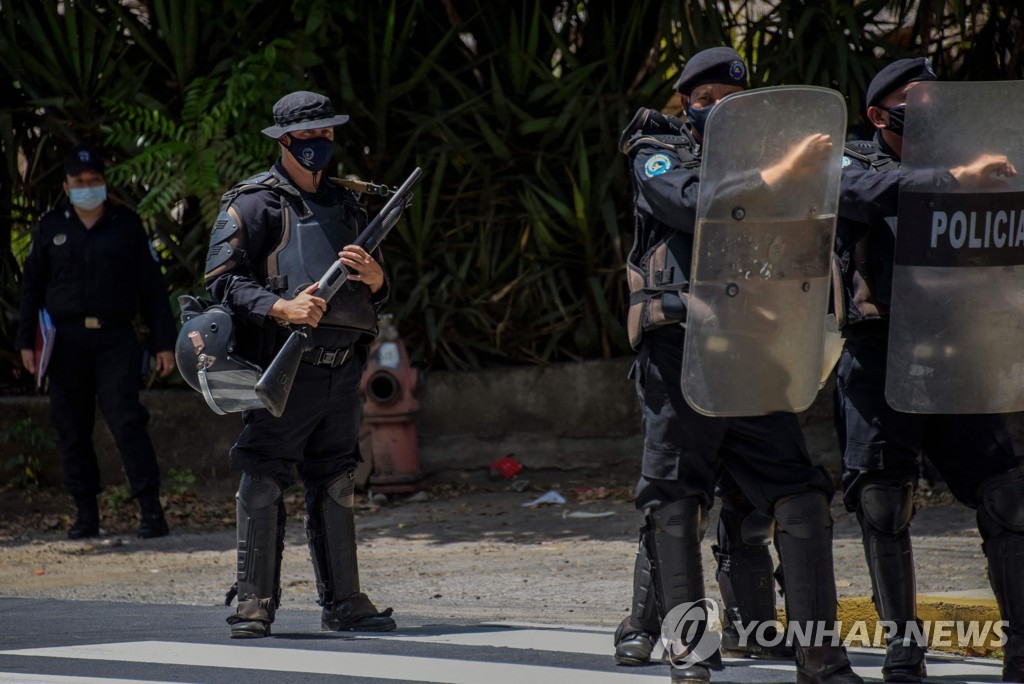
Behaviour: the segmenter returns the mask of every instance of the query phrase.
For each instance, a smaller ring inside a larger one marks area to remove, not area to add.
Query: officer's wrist
[[[289,323],[287,312],[287,301],[282,298],[278,298],[276,302],[271,306],[267,314],[267,316],[274,320],[278,325],[287,326]]]

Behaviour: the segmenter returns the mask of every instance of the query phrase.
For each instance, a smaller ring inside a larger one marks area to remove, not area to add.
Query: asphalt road
[[[272,638],[249,641],[230,640],[222,607],[11,598],[0,598],[0,682],[7,684],[111,684],[180,682],[219,684],[312,684],[346,682],[442,682],[448,684],[577,684],[643,684],[668,681],[666,665],[627,669],[615,666],[611,657],[611,630],[602,627],[542,625],[402,616],[399,631],[385,635],[360,635],[318,632],[319,614],[311,610],[290,610],[279,614]],[[1000,664],[996,660],[958,659],[934,655],[929,657],[930,682],[999,682]],[[714,682],[793,682],[795,672],[791,663],[728,659],[725,670],[714,674]],[[881,651],[856,648],[850,653],[856,670],[869,681],[880,681]]]

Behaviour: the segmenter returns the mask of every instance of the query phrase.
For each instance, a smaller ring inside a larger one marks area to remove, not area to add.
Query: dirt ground
[[[397,616],[450,617],[614,626],[627,613],[638,521],[627,482],[601,488],[571,475],[557,474],[522,484],[481,482],[432,486],[417,496],[395,495],[382,502],[360,497],[357,525],[362,585],[379,607],[395,606]],[[97,540],[69,541],[65,536],[74,511],[65,495],[52,489],[32,496],[17,490],[0,493],[0,596],[220,605],[234,577],[234,493],[226,486],[165,496],[172,535],[147,541],[134,538],[135,505],[105,498],[102,503],[104,535]],[[922,500],[913,528],[920,594],[985,589],[985,565],[972,513],[942,496]],[[315,587],[302,528],[302,494],[296,489],[286,493],[289,515],[283,571],[283,609],[315,610]],[[838,506],[833,507],[837,583],[841,597],[871,594],[856,521]],[[708,595],[718,597],[711,551],[716,521],[703,543]],[[552,490],[563,496],[565,504],[528,507],[523,505]]]

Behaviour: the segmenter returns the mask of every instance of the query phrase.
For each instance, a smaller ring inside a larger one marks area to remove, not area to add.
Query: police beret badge
[[[730,63],[729,72],[730,77],[737,81],[743,81],[746,72],[746,68],[744,64],[741,60],[735,60]]]

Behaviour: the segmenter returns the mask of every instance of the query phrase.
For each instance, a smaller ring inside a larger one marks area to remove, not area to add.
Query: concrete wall
[[[474,372],[436,372],[427,374],[419,395],[423,408],[418,421],[422,469],[438,480],[451,480],[466,471],[483,474],[491,461],[511,453],[529,469],[598,470],[613,467],[635,475],[641,443],[634,385],[626,376],[632,359],[620,360],[559,364],[543,368],[505,368]],[[231,479],[226,454],[242,426],[240,415],[215,416],[197,393],[181,390],[144,391],[142,398],[151,414],[150,429],[163,470],[188,467],[203,482]],[[838,473],[837,441],[832,426],[831,384],[822,391],[811,409],[801,415],[812,458]],[[37,425],[49,427],[49,403],[45,397],[0,397],[0,431],[18,419],[30,416]],[[117,482],[121,478],[119,459],[103,420],[97,420],[96,445],[106,483]],[[62,481],[58,454],[52,453],[45,460],[45,479],[53,484]],[[0,465],[14,452],[16,445],[0,444]],[[1015,415],[1011,423],[1017,437],[1024,435],[1024,420]]]

